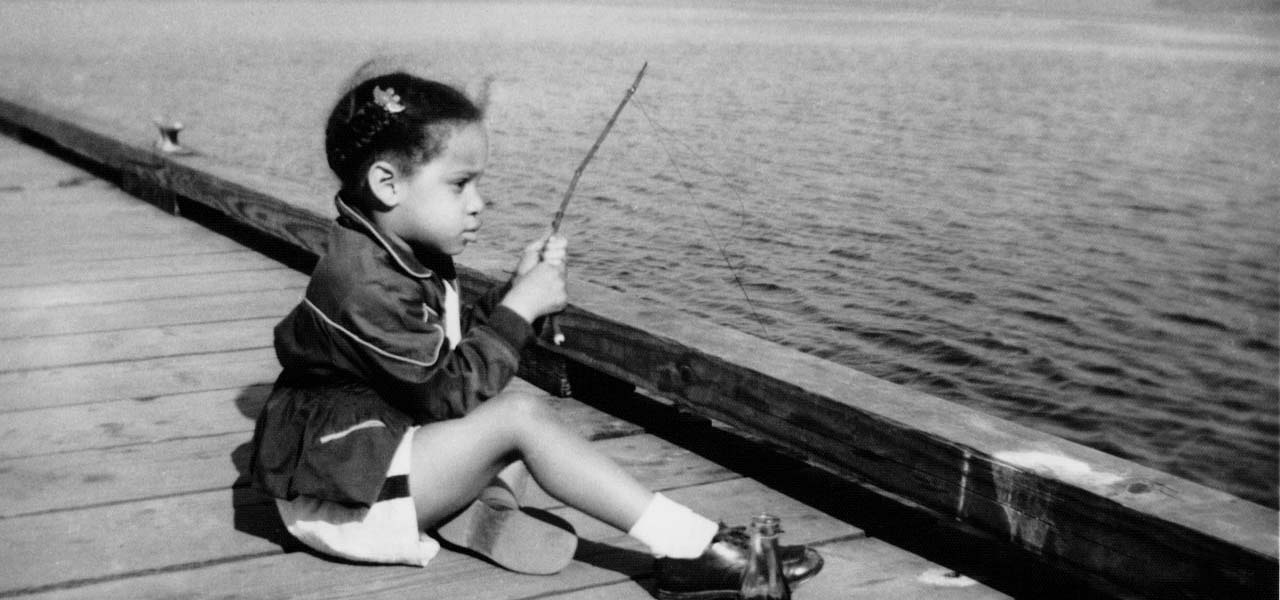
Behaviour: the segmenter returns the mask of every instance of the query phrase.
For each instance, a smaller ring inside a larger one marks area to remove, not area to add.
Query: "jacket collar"
[[[422,279],[438,276],[447,280],[456,279],[455,267],[451,256],[440,254],[420,257],[403,243],[388,236],[360,211],[352,207],[338,193],[335,197],[339,223],[349,228],[365,233],[377,242],[392,258],[397,267],[410,276]]]

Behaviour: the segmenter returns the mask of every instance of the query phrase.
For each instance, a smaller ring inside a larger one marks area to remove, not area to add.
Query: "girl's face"
[[[381,219],[385,228],[416,250],[455,255],[463,251],[468,243],[475,242],[481,223],[479,215],[486,207],[476,185],[487,165],[488,153],[487,132],[480,122],[461,124],[454,128],[439,155],[429,162],[418,166],[414,173],[397,181],[398,204]]]

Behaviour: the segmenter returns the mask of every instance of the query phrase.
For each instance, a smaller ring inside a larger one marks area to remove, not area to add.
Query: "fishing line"
[[[708,170],[723,181],[740,208],[740,220],[738,232],[746,227],[746,216],[749,214],[743,198],[734,185],[726,175],[709,162],[698,152],[669,130],[663,127],[654,120],[638,99],[633,101],[654,129],[680,145],[687,153],[695,158]],[[679,173],[679,168],[667,147],[664,144],[663,148],[667,155],[669,160]],[[692,185],[682,178],[681,182],[687,191]]]
[[[701,158],[699,154],[682,141],[659,126],[642,103],[638,100],[633,100],[633,104],[639,109],[656,134],[654,136],[675,171],[677,178],[716,246],[724,262],[729,269],[735,283],[746,300],[752,316],[763,331],[765,336],[769,337],[769,330],[747,291],[738,269],[732,262],[725,246],[721,241],[701,205],[691,192],[692,184],[684,177],[683,172],[667,144],[658,134],[664,134],[683,146],[693,156]],[[745,226],[746,212],[745,203],[726,176],[703,160],[703,164],[714,174],[723,180],[742,208],[740,229]]]

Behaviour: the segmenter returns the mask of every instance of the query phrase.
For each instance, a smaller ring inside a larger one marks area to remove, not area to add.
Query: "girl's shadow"
[[[578,548],[573,560],[598,568],[615,572],[630,578],[652,595],[656,595],[656,589],[653,577],[653,558],[650,554],[630,549],[613,546],[580,538]]]
[[[304,546],[288,533],[281,520],[272,499],[252,488],[249,472],[252,450],[250,440],[246,441],[231,452],[230,458],[239,475],[231,487],[234,526],[236,530],[264,539],[279,546],[285,552],[305,550]],[[250,422],[255,422],[271,388],[271,384],[259,384],[244,388],[235,400],[237,408]]]

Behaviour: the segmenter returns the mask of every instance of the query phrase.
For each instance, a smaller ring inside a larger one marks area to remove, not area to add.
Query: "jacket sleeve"
[[[518,315],[505,307],[493,306],[488,312],[473,310],[458,345],[451,350],[446,336],[441,309],[422,301],[421,295],[385,288],[347,306],[358,307],[346,311],[336,320],[341,336],[351,338],[343,345],[368,383],[394,406],[409,416],[417,424],[462,416],[484,401],[502,391],[517,371],[521,350],[534,338],[531,326]]]
[[[512,286],[512,280],[492,285],[488,290],[481,294],[465,308],[462,317],[462,329],[466,331],[476,324],[486,322],[498,307],[500,302],[510,290]]]
[[[416,422],[458,417],[464,415],[481,402],[500,393],[516,374],[522,349],[534,338],[531,326],[518,315],[505,307],[497,307],[491,314],[481,315],[463,332],[462,340],[450,351],[447,341],[443,346],[436,364],[428,372],[425,381],[410,384],[401,393],[405,399],[425,399],[425,414],[410,413]]]

